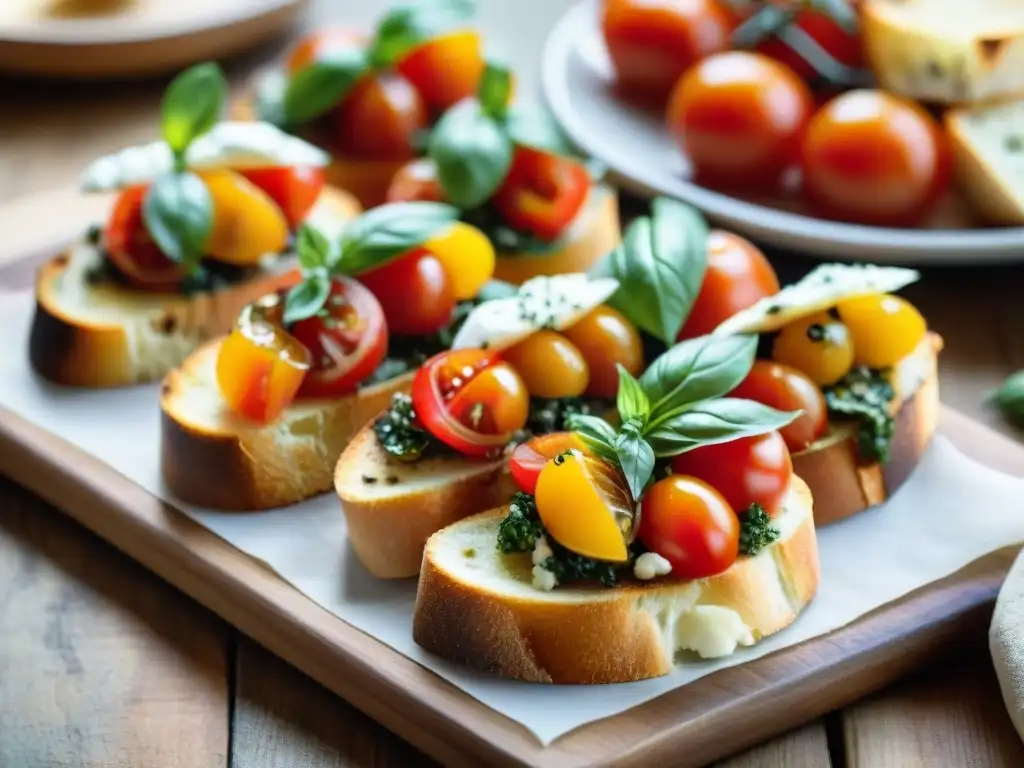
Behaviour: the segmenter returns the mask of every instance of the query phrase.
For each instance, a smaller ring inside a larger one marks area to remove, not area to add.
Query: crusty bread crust
[[[991,224],[1012,226],[1024,224],[1024,203],[1017,199],[1012,191],[996,173],[996,169],[989,168],[975,150],[964,127],[964,121],[971,119],[972,109],[959,109],[947,112],[943,118],[952,150],[954,162],[954,173],[959,187],[978,214]]]
[[[506,503],[516,489],[509,472],[507,459],[474,462],[461,457],[446,457],[403,463],[383,450],[373,430],[371,420],[351,442],[338,461],[334,477],[334,486],[346,518],[349,542],[366,568],[378,578],[412,578],[419,572],[426,540],[437,531],[472,514]],[[382,486],[387,489],[386,495],[378,492]]]
[[[369,417],[385,408],[395,392],[408,390],[413,374],[401,376],[346,397],[294,403],[275,423],[261,427],[231,413],[221,399],[214,374],[221,339],[205,344],[165,378],[161,391],[161,465],[164,482],[176,498],[193,505],[229,511],[248,511],[287,506],[331,490],[336,461],[356,431]]]
[[[571,589],[568,596],[560,586],[551,592],[525,588],[501,590],[498,577],[486,584],[465,579],[450,566],[445,538],[458,536],[461,529],[484,524],[493,531],[508,509],[503,508],[479,514],[435,534],[426,545],[413,620],[413,640],[427,651],[478,670],[530,682],[569,684],[629,682],[665,675],[674,667],[674,626],[691,606],[718,606],[737,612],[757,641],[790,625],[816,593],[820,567],[812,514],[805,514],[799,525],[756,557],[740,557],[730,569],[714,577],[687,582],[667,578],[648,583],[632,582],[609,588]],[[793,490],[808,507],[812,502],[807,485],[795,477]]]
[[[212,292],[188,296],[177,294],[148,294],[119,286],[103,286],[104,301],[116,308],[123,302],[124,315],[115,320],[106,316],[101,320],[66,305],[61,296],[60,283],[67,272],[71,256],[68,252],[50,260],[39,269],[36,284],[36,306],[29,341],[29,355],[32,366],[44,378],[62,385],[98,388],[110,388],[144,383],[161,379],[170,368],[183,362],[185,355],[201,343],[228,332],[244,306],[259,297],[294,282],[298,272],[261,273],[252,279]],[[351,218],[359,213],[358,205],[348,193],[326,187],[317,208],[325,214],[341,219]],[[179,338],[178,356],[157,361],[144,360],[147,349],[133,347],[131,337],[147,334],[157,338]]]
[[[792,456],[794,472],[806,481],[814,496],[814,516],[817,527],[825,526],[882,503],[897,490],[913,472],[931,441],[937,427],[939,408],[939,392],[936,356],[941,348],[941,338],[932,332],[926,340],[932,353],[928,375],[916,390],[905,399],[893,402],[895,434],[891,444],[890,459],[883,465],[877,462],[864,463],[859,457],[856,428],[846,425],[815,445]]]

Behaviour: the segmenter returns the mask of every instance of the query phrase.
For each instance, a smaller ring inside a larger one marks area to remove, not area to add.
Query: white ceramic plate
[[[845,259],[897,264],[973,264],[1024,261],[1024,227],[982,228],[950,228],[965,217],[965,204],[953,198],[942,203],[930,228],[912,229],[880,228],[834,222],[775,207],[741,200],[687,182],[688,163],[666,133],[658,116],[632,109],[617,99],[611,89],[611,66],[599,31],[597,0],[586,0],[572,7],[554,27],[544,47],[541,76],[543,95],[558,121],[581,149],[607,165],[615,181],[628,190],[644,196],[664,195],[678,198],[700,208],[713,222],[765,244],[827,259]]]

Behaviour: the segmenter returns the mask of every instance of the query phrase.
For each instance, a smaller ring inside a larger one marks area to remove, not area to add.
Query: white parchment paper
[[[936,439],[912,478],[888,504],[818,532],[822,580],[816,599],[794,625],[758,645],[719,661],[687,664],[665,678],[623,685],[568,687],[523,684],[472,673],[424,653],[411,640],[411,618],[416,584],[378,581],[367,573],[346,544],[344,520],[337,499],[332,494],[288,509],[239,516],[176,505],[236,547],[264,561],[309,598],[346,621],[430,669],[490,707],[523,724],[544,744],[588,722],[612,716],[721,668],[742,663],[840,627],[879,606],[953,572],[990,551],[1024,541],[1024,482],[981,466],[959,453],[944,437]],[[32,303],[26,294],[0,296],[0,404],[107,463],[155,495],[176,503],[161,483],[158,464],[159,415],[156,385],[108,392],[59,389],[41,382],[28,368],[26,346]]]

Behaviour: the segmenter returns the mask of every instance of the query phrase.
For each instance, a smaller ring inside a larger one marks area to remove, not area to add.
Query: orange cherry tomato
[[[319,167],[274,167],[245,170],[240,171],[241,175],[265,192],[282,210],[290,228],[295,230],[318,201],[325,182],[324,169]]]
[[[474,30],[459,30],[444,34],[427,41],[410,51],[396,66],[397,71],[411,83],[422,96],[428,108],[437,114],[446,110],[462,99],[475,94],[485,66],[480,35]]]
[[[540,330],[503,352],[503,358],[514,367],[523,379],[531,396],[546,398],[576,397],[583,394],[589,382],[588,366],[581,352],[565,337],[556,331]]]
[[[125,189],[117,199],[103,233],[103,244],[106,256],[120,275],[134,287],[151,291],[173,291],[178,288],[184,275],[181,267],[166,256],[152,239],[144,224],[142,206],[147,189],[146,185]]]
[[[837,304],[836,309],[852,340],[855,362],[870,368],[882,369],[894,366],[913,352],[927,334],[927,322],[918,310],[909,302],[901,297],[888,294],[876,294],[843,300]]]
[[[386,202],[414,202],[418,201],[435,202],[445,202],[444,193],[437,176],[437,168],[433,161],[428,158],[419,158],[403,166],[394,176],[386,194]]]
[[[456,302],[452,282],[439,259],[424,248],[420,248],[359,276],[360,281],[375,295],[382,306],[390,332],[400,335],[428,335],[439,331],[449,323]]]
[[[740,526],[737,514],[720,492],[700,478],[672,475],[657,482],[644,494],[638,537],[647,548],[668,560],[672,567],[671,576],[681,579],[694,579],[708,577],[727,570],[735,561],[738,555]]]
[[[850,331],[845,324],[829,313],[822,311],[794,320],[781,329],[772,341],[771,356],[773,360],[793,367],[802,372],[821,387],[832,386],[849,373],[855,361],[855,347]]]
[[[335,140],[340,151],[349,156],[364,159],[401,161],[415,157],[413,142],[416,135],[428,126],[427,111],[422,98],[409,81],[396,73],[375,73],[363,77],[352,89],[335,112]]]
[[[522,380],[513,368],[495,355],[481,350],[464,349],[440,353],[426,362],[416,373],[411,390],[412,403],[418,422],[435,437],[457,451],[471,457],[496,457],[503,451],[516,432],[525,426],[529,412],[529,395]]]
[[[216,377],[219,389],[230,410],[248,419],[264,424],[274,421],[295,398],[310,368],[311,351],[284,330],[280,324],[282,306],[279,295],[273,294],[245,307],[233,330],[220,346],[216,363]]]
[[[602,18],[602,34],[612,62],[617,84],[624,95],[664,104],[676,83],[687,68],[707,55],[726,50],[730,47],[730,35],[736,23],[734,15],[719,0],[605,0]]]
[[[766,297],[776,294],[780,289],[779,280],[772,266],[762,252],[750,242],[735,234],[713,229],[708,236],[707,268],[701,288],[690,314],[678,336],[679,340],[694,338],[710,333],[728,318]]]
[[[820,214],[834,219],[881,226],[907,226],[917,224],[930,210],[949,185],[952,166],[950,149],[937,121],[917,103],[879,91],[857,89],[838,96],[819,110],[810,122],[803,144],[802,157],[803,188],[807,199]]]
[[[353,47],[363,47],[367,41],[365,35],[353,30],[341,28],[332,28],[319,30],[302,39],[289,55],[287,60],[286,67],[288,73],[293,75],[310,64],[325,58],[335,51]]]
[[[817,385],[804,373],[790,366],[766,360],[757,360],[745,380],[732,391],[731,397],[752,400],[783,411],[803,410],[803,415],[781,429],[780,433],[790,451],[802,451],[828,432],[828,415],[824,395]]]
[[[593,310],[575,324],[561,333],[581,352],[589,370],[589,380],[585,393],[591,397],[614,398],[618,390],[619,374],[616,366],[620,364],[632,375],[639,376],[644,364],[642,340],[636,326],[618,311],[604,304]]]
[[[207,255],[221,262],[241,266],[255,266],[265,255],[281,253],[287,245],[289,232],[287,220],[282,210],[268,194],[237,172],[230,170],[213,170],[198,173],[209,191],[213,206],[213,222],[206,246]]]
[[[558,432],[550,434],[538,436],[516,447],[509,461],[510,473],[517,487],[523,492],[531,495],[535,493],[538,478],[545,465],[556,456],[572,449],[589,454],[581,438],[575,432]]]
[[[578,162],[536,149],[521,147],[516,149],[510,171],[493,199],[507,224],[514,228],[527,232],[549,241],[557,238],[575,218],[587,200],[591,184],[590,176],[586,168]]]
[[[709,186],[740,187],[744,189],[771,187],[778,183],[783,172],[798,161],[801,140],[814,106],[813,96],[807,84],[785,66],[767,57],[743,51],[732,51],[712,55],[694,65],[682,76],[671,97],[667,115],[668,129],[693,165],[696,181]]]
[[[698,478],[716,488],[738,514],[744,513],[752,503],[760,503],[770,517],[780,513],[792,476],[792,465],[790,453],[782,436],[776,430],[765,434],[697,448],[675,457],[672,464],[673,472]]]
[[[311,352],[311,367],[299,392],[300,396],[313,398],[334,397],[354,392],[359,384],[376,370],[386,355],[388,342],[388,330],[381,306],[366,288],[353,279],[337,276],[332,279],[331,292],[321,313],[296,323],[290,328],[291,334]]]

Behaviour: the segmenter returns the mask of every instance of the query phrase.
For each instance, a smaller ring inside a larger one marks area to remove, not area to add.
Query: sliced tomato
[[[325,183],[324,168],[305,166],[303,167],[275,167],[246,170],[241,172],[243,176],[266,193],[282,209],[290,228],[294,230],[304,220],[319,198]]]
[[[429,360],[420,368],[414,379],[411,393],[413,408],[420,423],[435,437],[457,451],[471,457],[495,457],[505,449],[515,432],[525,427],[529,411],[529,397],[525,385],[514,369],[495,355],[481,350],[464,349],[440,353]]]
[[[383,310],[373,294],[353,278],[333,277],[331,291],[322,312],[313,317],[295,323],[290,329],[292,335],[310,351],[311,367],[298,393],[302,397],[334,397],[350,393],[380,365],[387,353],[388,333]]]
[[[536,490],[537,481],[541,471],[548,461],[570,449],[575,449],[583,453],[587,453],[585,445],[575,432],[557,432],[539,436],[517,446],[510,458],[509,466],[511,475],[518,488],[523,492],[533,495]]]
[[[531,233],[544,240],[554,240],[565,230],[578,214],[587,199],[591,180],[587,169],[578,162],[532,148],[521,147],[516,150],[510,171],[495,197],[495,203],[506,222],[514,228]]]
[[[184,274],[180,266],[164,255],[145,228],[142,211],[147,186],[136,186],[124,190],[116,201],[104,232],[103,243],[108,260],[127,281],[138,288],[153,291],[173,291],[179,287]]]
[[[452,282],[440,260],[424,248],[419,248],[360,276],[361,282],[373,293],[383,308],[389,330],[398,335],[428,335],[439,331],[449,323],[456,302]]]

